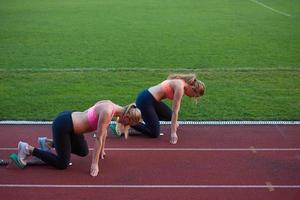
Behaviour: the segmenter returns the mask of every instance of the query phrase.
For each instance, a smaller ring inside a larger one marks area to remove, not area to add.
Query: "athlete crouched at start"
[[[102,100],[93,105],[92,107],[83,112],[74,112],[66,111],[59,114],[52,123],[52,131],[53,139],[49,139],[44,137],[39,138],[38,141],[40,145],[40,148],[36,148],[24,142],[20,141],[18,145],[18,155],[11,158],[16,165],[20,168],[26,167],[28,156],[34,156],[45,162],[47,164],[59,169],[65,169],[69,166],[71,154],[72,153],[82,157],[87,156],[89,152],[87,143],[84,137],[84,133],[88,133],[96,130],[96,136],[90,171],[90,176],[97,176],[99,169],[98,163],[100,157],[104,160],[105,152],[105,145],[107,133],[107,129],[113,117],[118,117],[118,122],[126,127],[137,124],[141,121],[141,113],[134,103],[124,107],[122,107],[109,100]],[[50,151],[54,146],[55,148],[56,154]],[[128,134],[124,136],[127,138]]]

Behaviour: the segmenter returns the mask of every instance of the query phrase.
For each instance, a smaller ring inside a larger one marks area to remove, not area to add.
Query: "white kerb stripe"
[[[259,151],[300,151],[300,148],[256,148],[251,147],[247,148],[105,148],[105,150],[110,151],[254,151],[252,150]],[[0,151],[14,151],[18,149],[16,148],[2,147],[4,148],[0,148]],[[93,148],[89,148],[90,151],[93,151]]]
[[[300,121],[179,121],[177,122],[181,125],[300,125]],[[6,120],[2,120],[4,121],[0,121],[0,125],[51,125],[53,121],[26,121]],[[169,125],[172,123],[169,121],[160,121],[161,126],[162,125]],[[114,124],[117,122],[113,121],[110,123]]]
[[[18,188],[16,187],[29,188],[172,188],[178,189],[183,188],[221,188],[225,189],[244,188],[244,189],[251,188],[265,188],[267,189],[271,186],[265,185],[72,185],[47,185],[41,184],[43,185],[35,184],[0,184],[0,187],[11,187]],[[272,185],[272,188],[280,188],[295,189],[299,189],[300,185]]]

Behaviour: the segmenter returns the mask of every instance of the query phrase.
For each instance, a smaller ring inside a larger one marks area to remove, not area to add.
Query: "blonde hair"
[[[125,110],[123,114],[124,116],[128,116],[133,123],[134,124],[136,124],[142,121],[142,118],[141,111],[137,108],[135,103],[132,103],[124,107],[124,111]],[[124,125],[123,131],[124,131],[125,138],[127,139],[128,135],[128,131],[130,127],[130,125]],[[118,127],[119,126],[122,124],[118,123]]]
[[[187,84],[192,85],[193,85],[193,84],[197,78],[196,74],[192,73],[190,74],[170,74],[167,79],[180,79],[184,80]]]
[[[204,83],[202,81],[198,80],[196,80],[194,84],[195,89],[196,87],[197,93],[200,95],[198,96],[203,96],[205,92],[206,88]]]
[[[125,111],[124,110],[124,115],[130,116],[128,117],[134,122],[132,123],[136,124],[141,121],[141,111],[137,108],[135,103],[132,103],[124,107]]]
[[[205,84],[202,81],[198,80],[196,74],[192,73],[188,74],[170,74],[167,79],[169,80],[174,79],[181,79],[185,81],[188,85],[192,86],[196,93],[200,95],[198,96],[203,96],[205,92],[206,86],[205,88]]]

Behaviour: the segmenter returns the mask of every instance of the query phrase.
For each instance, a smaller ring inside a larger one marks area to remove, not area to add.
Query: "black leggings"
[[[139,93],[139,94],[136,100],[136,104],[139,109],[141,110],[142,116],[144,123],[140,123],[137,125],[131,127],[142,133],[151,137],[156,138],[159,136],[160,132],[160,120],[165,121],[171,121],[172,115],[172,111],[166,104],[162,102],[158,102],[147,89]]]
[[[46,163],[59,169],[66,169],[69,165],[71,154],[72,153],[82,157],[87,156],[89,152],[88,146],[86,141],[83,135],[78,135],[74,134],[73,128],[73,124],[71,114],[72,112],[67,111],[59,114],[53,122],[52,129],[53,138],[53,142],[57,155],[50,152],[41,150],[37,148],[34,148],[33,155],[37,157]]]

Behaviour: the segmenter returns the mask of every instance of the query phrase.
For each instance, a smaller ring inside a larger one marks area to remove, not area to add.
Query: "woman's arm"
[[[171,126],[171,136],[170,143],[172,144],[176,144],[178,139],[177,132],[178,122],[177,124],[179,109],[180,111],[181,100],[184,93],[184,89],[180,82],[179,84],[178,82],[178,86],[176,83],[174,90],[174,95],[172,107],[172,111]]]
[[[101,151],[105,150],[104,149],[105,139],[107,132],[107,128],[110,121],[109,119],[109,115],[108,113],[104,113],[99,116],[97,134],[97,136],[95,140],[93,154],[90,172],[91,177],[92,176],[97,176],[97,175],[99,171],[99,167],[98,162],[99,164],[99,158]]]
[[[105,155],[105,150],[104,149],[106,141],[107,135],[107,130],[105,130],[105,133],[103,138],[101,139],[103,140],[101,148],[101,155],[100,153],[101,159],[104,159],[106,154]]]

